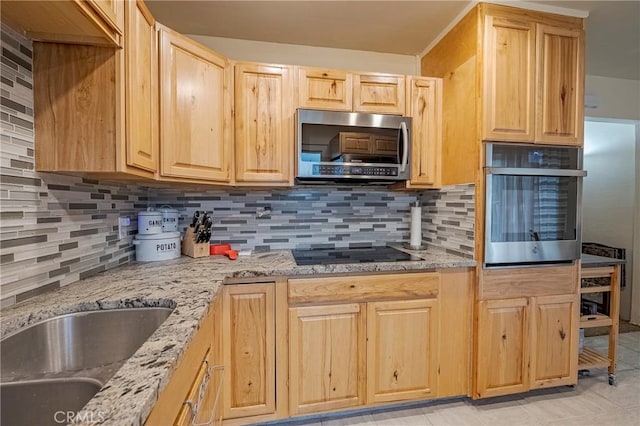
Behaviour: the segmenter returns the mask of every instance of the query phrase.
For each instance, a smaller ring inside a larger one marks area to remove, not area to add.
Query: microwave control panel
[[[333,176],[398,176],[398,167],[359,166],[344,165],[313,165],[313,175],[316,176],[320,175]]]

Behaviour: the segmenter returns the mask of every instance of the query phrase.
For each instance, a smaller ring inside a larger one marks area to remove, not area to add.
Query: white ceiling
[[[414,55],[421,54],[458,14],[470,5],[471,1],[282,1],[146,0],[145,2],[158,21],[183,33],[190,34],[271,42]],[[530,2],[590,12],[586,25],[586,74],[640,80],[640,0],[626,1],[536,1]]]

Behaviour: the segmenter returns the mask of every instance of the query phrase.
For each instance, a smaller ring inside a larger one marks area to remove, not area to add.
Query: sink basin
[[[53,317],[20,330],[4,338],[0,343],[0,375],[5,381],[9,378],[37,378],[42,374],[69,372],[99,367],[127,359],[134,353],[167,318],[173,309],[153,307],[151,308],[134,308],[81,312]]]
[[[99,381],[88,378],[37,380],[11,383],[0,383],[0,424],[20,426],[25,425],[57,425],[69,423],[77,411],[83,408],[86,404],[100,389],[102,385]],[[96,413],[96,422],[100,413]]]

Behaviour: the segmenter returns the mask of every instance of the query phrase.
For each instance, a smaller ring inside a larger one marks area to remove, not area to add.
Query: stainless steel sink
[[[0,376],[4,381],[27,377],[32,378],[45,374],[68,372],[95,368],[125,360],[131,356],[167,318],[173,309],[154,307],[152,308],[134,308],[81,312],[54,317],[20,330],[4,338],[0,343]]]
[[[99,381],[88,378],[38,380],[8,383],[0,383],[0,424],[16,426],[39,425],[57,425],[69,423],[74,417],[76,412],[83,408],[86,404],[100,389],[102,385]],[[100,413],[95,413],[94,420],[98,420]]]

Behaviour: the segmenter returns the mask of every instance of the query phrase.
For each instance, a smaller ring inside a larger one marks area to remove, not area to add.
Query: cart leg
[[[616,385],[616,375],[614,374],[609,374],[608,377],[608,381],[609,385]]]

